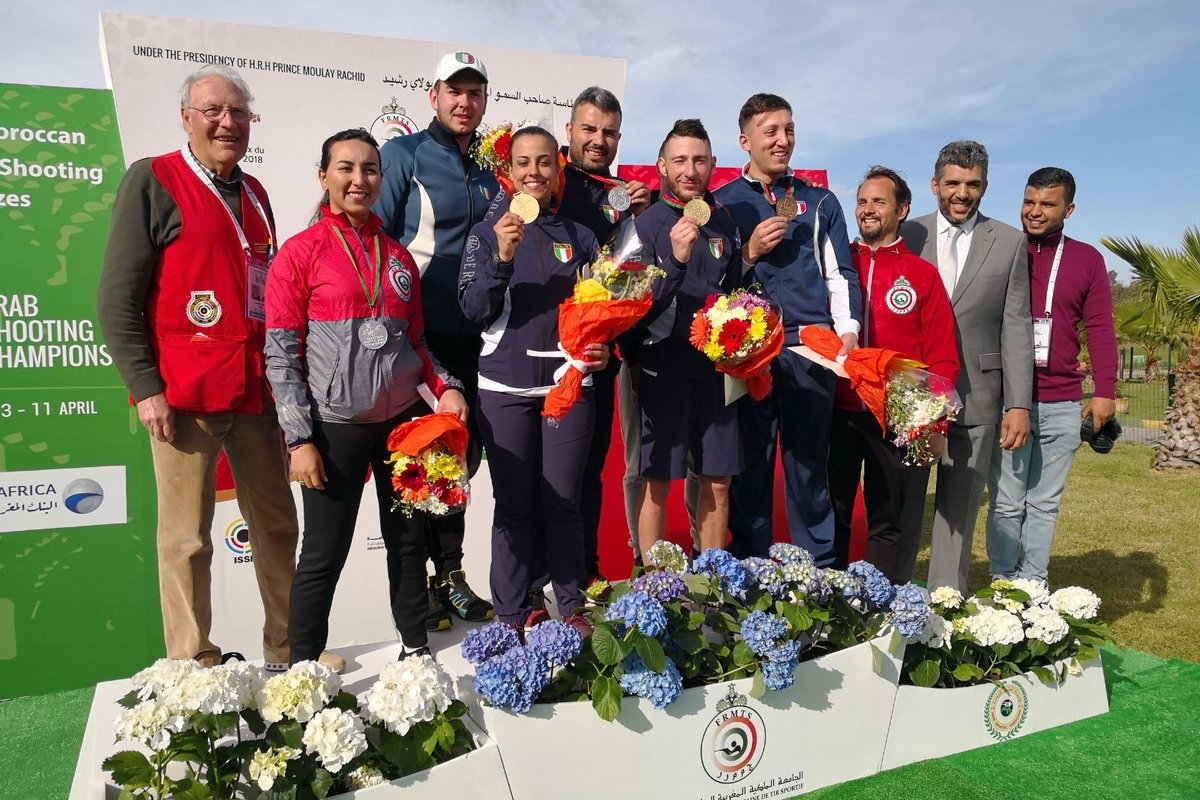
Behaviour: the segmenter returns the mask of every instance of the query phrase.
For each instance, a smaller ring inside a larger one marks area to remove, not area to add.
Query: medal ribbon
[[[329,225],[334,231],[350,261],[365,297],[372,317],[377,317],[376,305],[380,296],[382,271],[380,267],[381,261],[380,236],[376,235],[375,240],[375,262],[373,272],[374,293],[370,291],[362,275],[355,258],[342,232],[335,225]],[[363,244],[364,256],[368,254],[360,236],[360,244]],[[368,259],[368,267],[372,266]]]
[[[764,199],[774,208],[778,202],[775,195],[771,190],[769,182],[763,182],[762,185]],[[789,198],[793,197],[795,184],[794,176],[789,176],[789,185],[785,196]]]
[[[568,162],[567,166],[589,178],[597,181],[606,187],[611,188],[619,186],[625,186],[627,182],[615,177],[605,176],[595,173],[590,172],[577,165],[572,162]]]

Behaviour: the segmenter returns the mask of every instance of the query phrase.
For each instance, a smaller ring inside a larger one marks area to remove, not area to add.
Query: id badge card
[[[1034,357],[1035,367],[1047,367],[1049,363],[1049,355],[1052,321],[1050,317],[1034,318],[1033,323]]]
[[[246,294],[246,318],[265,323],[265,288],[268,271],[268,262],[265,257],[247,253],[246,262],[247,289]]]

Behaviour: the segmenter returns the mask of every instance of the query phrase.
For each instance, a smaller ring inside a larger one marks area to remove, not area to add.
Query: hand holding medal
[[[683,209],[683,215],[688,217],[696,221],[697,225],[702,226],[706,225],[711,218],[711,209],[707,202],[701,198],[694,198],[686,203]]]
[[[795,199],[789,194],[779,199],[775,205],[775,215],[789,221],[795,219],[798,214],[798,205]]]
[[[540,212],[540,206],[537,200],[532,196],[523,192],[519,192],[512,197],[509,211],[516,215],[526,224],[534,222],[537,218]]]

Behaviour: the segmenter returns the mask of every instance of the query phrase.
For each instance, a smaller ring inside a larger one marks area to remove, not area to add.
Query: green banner
[[[161,620],[158,613],[153,474],[147,443],[95,323],[95,298],[112,203],[125,168],[110,91],[0,84],[0,698],[42,693],[128,675],[162,653]]]

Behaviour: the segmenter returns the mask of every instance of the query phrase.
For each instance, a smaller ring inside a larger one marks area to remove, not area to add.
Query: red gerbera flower
[[[625,261],[620,265],[619,269],[628,272],[640,272],[645,270],[646,266],[644,263],[635,261]]]
[[[424,466],[418,462],[414,461],[405,466],[398,477],[400,486],[414,491],[424,486],[426,482],[426,472]]]
[[[511,152],[511,132],[506,132],[497,138],[494,144],[494,150],[497,158],[503,162],[509,161]]]
[[[747,321],[739,319],[729,319],[722,327],[718,335],[718,343],[728,356],[734,355],[742,343],[749,330],[749,325]]]

